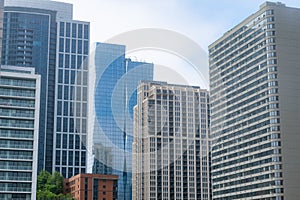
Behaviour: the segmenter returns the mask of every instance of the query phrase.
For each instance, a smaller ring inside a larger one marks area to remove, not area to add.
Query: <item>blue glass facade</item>
[[[132,169],[133,115],[133,107],[137,102],[137,88],[139,80],[153,80],[153,64],[138,62],[134,62],[129,59],[125,59],[125,46],[112,44],[96,43],[94,63],[95,61],[95,76],[94,105],[94,114],[93,135],[90,142],[93,150],[93,162],[88,167],[88,172],[110,174],[115,174],[119,176],[118,183],[118,199],[132,199]]]
[[[1,63],[7,65],[30,67],[34,67],[36,72],[41,75],[41,87],[40,110],[39,137],[39,143],[38,154],[39,160],[38,169],[40,170],[44,168],[51,172],[52,168],[52,157],[53,135],[54,94],[55,76],[56,42],[56,25],[55,12],[53,11],[32,8],[10,7],[5,7],[3,33],[2,59]]]

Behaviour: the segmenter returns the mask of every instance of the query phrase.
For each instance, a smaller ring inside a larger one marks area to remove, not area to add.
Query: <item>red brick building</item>
[[[77,175],[72,177],[64,180],[64,193],[67,194],[69,193],[76,200],[112,200],[117,199],[117,190],[118,176],[114,175],[91,174],[79,174]]]

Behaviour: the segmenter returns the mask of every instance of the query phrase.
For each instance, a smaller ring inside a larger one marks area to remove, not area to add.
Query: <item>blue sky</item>
[[[207,47],[225,33],[247,17],[258,10],[260,5],[266,1],[262,0],[169,0],[72,0],[58,0],[65,2],[74,4],[74,19],[77,19],[91,22],[91,42],[104,42],[117,35],[140,28],[154,28],[167,29],[184,35],[202,47],[203,51],[207,54]],[[188,63],[173,55],[155,51],[148,51],[143,50],[128,55],[132,58],[138,58],[157,65],[165,66],[170,69],[168,72],[162,68],[154,73],[157,80],[165,80],[172,83],[177,83],[203,86],[203,88],[208,88],[208,79],[200,81],[202,79],[198,77],[191,78],[191,74],[195,74]],[[281,2],[290,7],[300,7],[300,0],[286,0]],[[208,57],[202,58],[204,65],[200,67],[208,68]],[[203,74],[208,77],[207,69]],[[158,77],[163,74],[168,74],[168,76]],[[183,74],[184,78],[179,76]],[[183,79],[185,81],[177,81]]]
[[[91,33],[92,41],[104,41],[108,39],[112,36],[127,31],[140,28],[162,28],[167,29],[181,33],[189,37],[197,42],[204,48],[205,48],[229,29],[233,27],[252,13],[258,10],[259,6],[264,0],[176,0],[87,0],[58,0],[74,4],[74,18],[91,22]],[[292,7],[300,7],[300,0],[286,0],[281,2]]]

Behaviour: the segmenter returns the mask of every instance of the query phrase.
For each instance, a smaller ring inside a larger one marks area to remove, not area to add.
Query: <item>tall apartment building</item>
[[[37,160],[39,123],[40,81],[40,75],[36,75],[33,68],[27,68],[7,66],[1,66],[0,69],[0,199],[7,200],[13,199],[36,200]]]
[[[210,82],[212,157],[212,181],[213,199],[299,199],[300,169],[299,148],[300,136],[299,132],[300,108],[300,92],[299,88],[300,62],[300,9],[287,7],[281,3],[265,2],[258,11],[227,32],[220,38],[209,46]]]
[[[89,112],[90,117],[89,120],[89,130],[88,147],[89,154],[87,173],[112,174],[118,175],[118,199],[132,199],[132,153],[133,131],[133,107],[137,101],[137,85],[140,80],[153,80],[153,64],[141,62],[135,62],[130,59],[125,59],[125,46],[121,45],[102,43],[97,43],[93,51],[95,54],[91,59],[91,66],[93,66],[90,71],[90,80],[91,90],[89,94],[91,106]]]
[[[85,171],[86,161],[86,152],[85,147],[80,142],[85,139],[87,124],[86,126],[87,94],[87,65],[82,65],[83,61],[87,59],[89,46],[89,22],[74,21],[72,14],[73,9],[71,4],[46,0],[7,0],[4,4],[4,19],[2,53],[2,64],[35,68],[36,73],[41,75],[41,86],[39,134],[38,171],[44,169],[51,172],[55,170],[60,172],[66,177]],[[80,114],[74,112],[74,109],[80,110]]]
[[[209,117],[208,92],[198,87],[168,84],[165,82],[152,82],[142,81],[138,87],[138,102],[134,109],[134,131],[133,154],[133,200],[146,199],[154,200],[159,199],[210,199],[209,170]]]

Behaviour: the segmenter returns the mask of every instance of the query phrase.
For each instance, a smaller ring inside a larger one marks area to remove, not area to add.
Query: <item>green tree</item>
[[[64,196],[63,191],[63,183],[64,179],[62,175],[58,172],[54,172],[52,175],[47,171],[41,171],[38,176],[37,179],[37,200],[72,200],[71,196],[69,194]]]

